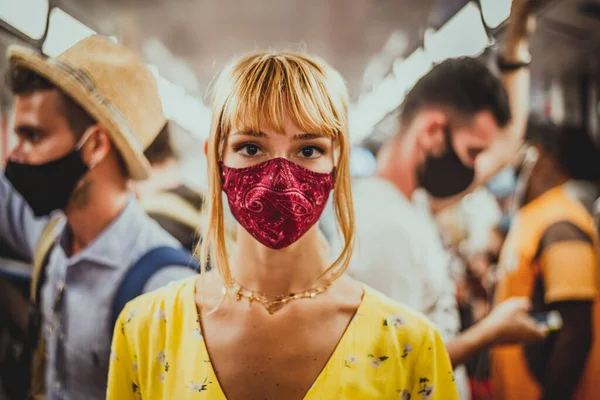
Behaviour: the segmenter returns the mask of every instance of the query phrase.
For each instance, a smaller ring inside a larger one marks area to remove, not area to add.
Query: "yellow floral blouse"
[[[394,302],[369,287],[365,287],[365,293],[356,314],[326,365],[303,399],[307,400],[342,399],[458,400],[451,366],[447,353],[438,333],[424,317]],[[210,400],[222,400],[226,399],[211,365],[198,320],[194,297],[195,278],[191,278],[142,296],[129,303],[120,315],[114,333],[110,367],[107,398],[111,400],[205,399]]]

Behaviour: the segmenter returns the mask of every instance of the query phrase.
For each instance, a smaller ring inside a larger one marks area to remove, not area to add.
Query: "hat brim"
[[[38,52],[18,46],[11,46],[8,51],[8,57],[12,67],[22,67],[32,71],[46,78],[81,106],[101,125],[108,131],[115,146],[124,160],[131,179],[142,180],[149,178],[151,171],[151,167],[132,131],[119,125],[112,116],[106,105],[101,103],[95,95],[67,71],[49,62]]]

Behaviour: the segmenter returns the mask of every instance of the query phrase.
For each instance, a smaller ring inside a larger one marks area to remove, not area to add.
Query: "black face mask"
[[[418,181],[419,185],[428,191],[434,198],[444,198],[451,197],[463,191],[469,187],[473,181],[475,176],[475,172],[474,168],[468,167],[463,164],[456,152],[452,144],[450,132],[446,131],[445,135],[446,141],[446,152],[440,156],[436,157],[429,155],[418,174]]]
[[[58,209],[64,210],[66,207],[77,184],[89,169],[80,156],[80,145],[77,148],[62,158],[38,165],[25,164],[9,161],[6,166],[5,175],[7,179],[22,196],[32,209],[35,216],[45,216]]]

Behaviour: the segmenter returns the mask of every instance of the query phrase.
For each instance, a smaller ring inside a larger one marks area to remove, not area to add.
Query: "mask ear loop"
[[[90,137],[93,131],[91,126],[84,133],[78,142],[75,148],[76,151],[80,151],[83,146],[87,141]]]
[[[521,171],[517,179],[517,183],[512,203],[510,208],[513,215],[515,214],[524,203],[525,199],[527,185],[539,156],[538,150],[531,146],[530,146],[522,150],[524,154]]]
[[[90,138],[92,133],[93,133],[93,127],[89,127],[84,133],[78,142],[75,148],[75,151],[80,152],[80,151],[85,144],[89,139]],[[98,163],[92,163],[92,164],[88,166],[89,170],[93,169],[97,164]]]

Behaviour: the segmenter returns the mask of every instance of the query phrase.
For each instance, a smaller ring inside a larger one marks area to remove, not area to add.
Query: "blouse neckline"
[[[354,314],[337,343],[333,351],[329,357],[325,365],[319,373],[310,387],[304,395],[302,399],[307,400],[311,398],[314,389],[319,387],[328,374],[327,372],[337,360],[345,358],[345,354],[341,354],[342,349],[347,347],[346,343],[353,337],[356,326],[357,316],[366,316],[365,309],[370,300],[370,293],[367,285],[360,285],[363,289],[363,293],[360,304]],[[223,399],[227,399],[215,370],[214,369],[210,360],[210,355],[204,339],[202,324],[200,320],[202,316],[198,315],[195,299],[197,279],[201,279],[200,276],[191,280],[184,294],[185,312],[187,316],[191,312],[195,317],[195,326],[193,331],[186,330],[186,335],[201,335],[201,340],[200,349],[207,362],[210,373],[214,376],[213,389],[215,388]],[[187,309],[191,306],[191,310]],[[184,342],[189,339],[187,337]]]

